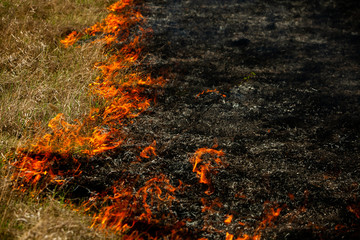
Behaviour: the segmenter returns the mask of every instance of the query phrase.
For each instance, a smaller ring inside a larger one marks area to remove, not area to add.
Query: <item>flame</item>
[[[235,235],[229,234],[227,231],[226,236],[226,238],[224,239],[229,240],[233,240],[234,236]]]
[[[217,89],[210,90],[212,89],[207,89],[205,92],[205,90],[200,93],[199,93],[194,97],[197,98],[198,98],[202,95],[206,93],[216,93],[220,95],[224,98],[227,96],[225,94],[221,94]]]
[[[34,143],[27,147],[18,149],[15,156],[16,160],[13,164],[17,170],[13,177],[32,184],[42,181],[46,184],[50,182],[61,183],[67,178],[76,176],[81,173],[80,168],[81,164],[74,155],[80,155],[84,162],[87,158],[118,147],[123,143],[125,137],[122,133],[122,126],[127,124],[128,120],[136,117],[148,108],[154,99],[144,92],[150,86],[163,86],[165,82],[163,78],[153,78],[148,74],[136,68],[141,54],[141,42],[147,30],[139,27],[140,34],[130,39],[130,29],[141,25],[144,21],[133,0],[121,0],[107,8],[110,12],[105,19],[80,33],[74,31],[65,39],[60,42],[66,47],[73,45],[85,35],[98,36],[93,42],[101,42],[107,47],[116,42],[124,42],[118,50],[113,49],[107,56],[106,60],[95,64],[95,68],[101,73],[94,83],[90,84],[91,93],[103,101],[104,108],[92,108],[82,121],[76,120],[71,124],[66,121],[63,114],[59,114],[52,119],[48,125],[52,132],[34,140]],[[148,153],[144,151],[143,156]]]
[[[160,174],[160,177],[153,178],[146,182],[144,187],[140,188],[136,195],[138,199],[142,199],[142,206],[144,207],[146,214],[143,213],[139,218],[145,218],[149,223],[152,218],[152,213],[151,208],[155,207],[159,210],[162,207],[167,207],[165,208],[171,207],[172,201],[175,200],[174,193],[177,189],[170,184],[168,179],[162,174]]]
[[[141,153],[140,152],[140,157],[143,158],[150,158],[153,154],[153,156],[157,156],[156,152],[155,151],[156,143],[155,139],[152,144],[149,146],[143,149]]]
[[[193,165],[193,172],[197,173],[197,175],[200,179],[198,182],[203,183],[208,185],[208,190],[204,192],[208,195],[211,195],[214,191],[211,181],[211,174],[215,174],[217,173],[217,169],[226,165],[221,161],[220,157],[224,156],[225,155],[223,151],[222,150],[218,150],[207,148],[200,148],[195,152],[193,157],[189,159],[191,160],[190,161]],[[206,155],[208,155],[208,158],[205,158]],[[214,167],[213,162],[216,164]]]
[[[203,198],[201,198],[202,206],[203,204],[202,211],[203,212],[207,212],[207,211],[211,213],[217,212],[219,211],[215,208],[222,208],[223,206],[223,205],[218,198],[217,198],[212,201],[208,201],[207,199]]]
[[[133,2],[132,0],[121,0],[123,1],[119,1],[115,3],[108,7],[108,10],[114,12],[123,10],[125,7],[130,6],[134,3]]]
[[[265,211],[264,209],[263,219],[258,225],[258,226],[255,230],[253,236],[251,236],[247,234],[243,234],[243,235],[236,238],[236,240],[260,240],[262,235],[261,232],[265,229],[272,226],[274,222],[278,217],[279,216],[282,209],[276,205],[275,207],[269,207],[268,204],[270,203],[265,203],[264,205]],[[238,223],[243,226],[247,224],[245,224],[241,222]]]
[[[51,132],[35,139],[34,143],[28,146],[17,150],[12,165],[17,169],[12,179],[19,180],[19,189],[26,185],[37,186],[43,189],[50,183],[61,185],[82,173],[81,167],[91,157],[119,147],[126,139],[123,133],[123,127],[149,107],[154,100],[146,91],[150,88],[164,85],[165,81],[162,77],[154,78],[144,72],[138,67],[141,61],[142,41],[148,31],[140,26],[144,23],[143,15],[138,11],[134,0],[120,0],[108,7],[109,13],[106,18],[81,32],[73,32],[61,42],[65,47],[70,47],[82,39],[91,36],[96,39],[91,42],[102,43],[107,51],[106,60],[96,63],[94,67],[99,71],[99,76],[90,86],[90,93],[103,101],[102,108],[92,108],[82,121],[76,120],[72,123],[67,122],[63,114],[58,114],[48,124]],[[124,239],[157,239],[146,233],[139,233],[134,226],[139,223],[150,227],[156,224],[171,228],[166,239],[182,239],[177,234],[185,224],[183,220],[178,220],[171,210],[173,203],[177,201],[175,193],[187,186],[180,181],[178,187],[173,186],[165,175],[159,174],[141,184],[135,179],[131,184],[129,179],[120,179],[110,188],[102,193],[96,193],[92,196],[82,206],[85,212],[93,213],[93,219],[91,227],[99,229],[108,229],[121,233]],[[226,166],[221,159],[225,155],[223,151],[209,148],[199,148],[189,160],[193,165],[193,172],[198,176],[199,182],[209,186],[204,194],[211,195],[215,190],[212,184],[212,176],[217,174],[220,168]],[[257,240],[261,238],[261,231],[272,224],[280,214],[281,208],[276,207],[267,209],[262,220],[252,236],[245,234],[235,239],[248,239]],[[202,206],[201,212],[206,216],[218,214],[223,206],[218,197],[212,200],[201,198]],[[142,150],[139,158],[150,158],[156,155],[156,140],[153,143]],[[233,215],[227,215],[224,222],[228,227],[236,224],[233,220]],[[195,97],[212,92],[222,95],[215,89],[203,91]],[[234,240],[234,235],[226,232],[225,240]],[[130,32],[138,32],[137,36],[131,36]],[[245,199],[245,194],[237,196]],[[238,222],[242,227],[247,224]],[[225,231],[215,230],[223,234]],[[161,211],[168,213],[160,215]],[[137,31],[131,31],[134,27]],[[350,212],[355,208],[351,207]]]
[[[92,226],[99,229],[110,229],[116,232],[125,233],[129,231],[137,222],[143,222],[149,224],[149,225],[158,223],[162,219],[168,219],[170,216],[157,216],[153,211],[153,209],[170,208],[175,198],[175,192],[181,188],[181,184],[177,187],[172,186],[169,179],[167,179],[162,173],[160,175],[149,180],[137,191],[133,191],[133,187],[126,185],[125,181],[120,181],[114,184],[112,188],[112,193],[104,192],[103,197],[98,195],[93,197],[83,204],[85,211],[89,211],[96,207],[97,202],[102,202],[105,206],[100,207],[99,212],[94,214]]]
[[[66,38],[60,41],[65,47],[66,48],[73,45],[75,43],[83,36],[82,34],[75,31],[73,31],[73,32],[69,34]]]
[[[233,216],[234,215],[227,215],[227,217],[224,221],[224,223],[229,224],[232,222]]]

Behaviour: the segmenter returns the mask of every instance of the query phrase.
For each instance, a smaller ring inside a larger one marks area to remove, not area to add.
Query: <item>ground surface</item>
[[[210,0],[184,1],[147,0],[145,4],[148,24],[153,30],[153,37],[145,49],[148,54],[144,61],[154,74],[163,74],[169,78],[168,86],[158,91],[157,103],[125,129],[129,135],[129,141],[109,163],[98,170],[99,177],[95,179],[84,174],[83,179],[100,188],[123,174],[137,175],[144,181],[161,173],[165,174],[175,186],[179,179],[190,186],[183,194],[179,194],[172,208],[178,219],[191,219],[186,225],[196,236],[223,240],[226,232],[239,236],[253,233],[263,215],[265,201],[281,206],[282,210],[276,222],[263,233],[263,239],[356,239],[360,237],[360,164],[359,160],[360,152],[360,71],[359,62],[360,40],[360,16],[358,3],[335,1],[302,1]],[[216,142],[225,153],[225,160],[228,165],[212,176],[214,191],[210,196],[205,194],[207,186],[199,183],[189,159],[198,148],[205,147],[211,148]],[[157,157],[135,164],[128,164],[136,158],[137,146],[148,146],[154,139],[157,143]],[[201,197],[210,202],[219,201],[224,205],[213,213],[202,212],[203,206]],[[225,214],[234,214],[234,221],[230,224],[224,224]],[[205,93],[196,98],[197,94],[208,89],[217,89],[219,93]],[[247,229],[240,225],[239,221],[246,223]]]

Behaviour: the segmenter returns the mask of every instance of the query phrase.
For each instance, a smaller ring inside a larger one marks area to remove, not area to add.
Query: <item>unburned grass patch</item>
[[[19,191],[14,191],[8,178],[2,176],[0,186],[0,239],[4,240],[7,239],[85,239],[113,239],[112,235],[101,233],[89,228],[91,221],[91,217],[77,212],[73,210],[65,204],[51,198],[41,198],[38,196],[34,196],[30,193],[23,193]]]

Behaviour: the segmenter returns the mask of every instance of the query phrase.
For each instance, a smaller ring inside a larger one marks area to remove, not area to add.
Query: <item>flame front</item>
[[[65,39],[61,41],[66,48],[73,45],[87,35],[96,36],[96,40],[92,41],[102,43],[110,50],[105,61],[94,64],[96,68],[100,70],[100,76],[90,86],[91,93],[104,103],[102,108],[92,108],[87,116],[81,121],[76,120],[73,124],[66,122],[63,114],[59,114],[50,121],[48,125],[52,132],[36,139],[33,144],[17,150],[13,165],[17,169],[13,178],[34,184],[41,181],[43,186],[50,182],[59,182],[58,178],[73,177],[81,172],[80,168],[81,164],[74,155],[80,155],[81,160],[115,148],[121,145],[125,137],[122,133],[122,126],[127,124],[129,120],[136,117],[148,108],[153,100],[145,91],[149,86],[162,86],[165,82],[163,78],[152,78],[149,74],[142,71],[137,68],[139,58],[141,54],[141,42],[147,31],[141,27],[144,21],[133,0],[121,0],[107,8],[110,12],[105,19],[80,33],[74,31]],[[130,29],[137,27],[140,33],[134,37],[130,37]],[[122,42],[120,49],[112,49],[110,44]],[[64,171],[59,165],[68,165],[70,170]]]

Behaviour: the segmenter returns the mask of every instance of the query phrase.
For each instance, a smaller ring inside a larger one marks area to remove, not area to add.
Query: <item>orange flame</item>
[[[154,78],[137,68],[141,59],[141,43],[147,31],[140,26],[144,21],[133,0],[120,0],[108,7],[110,12],[105,19],[79,33],[74,31],[65,39],[60,42],[66,47],[73,45],[85,36],[94,36],[94,42],[101,42],[106,48],[110,50],[105,61],[94,64],[99,73],[99,77],[90,86],[91,93],[104,101],[104,108],[93,108],[82,121],[77,120],[72,123],[66,122],[63,114],[58,114],[48,124],[52,134],[47,134],[35,139],[35,143],[26,148],[18,148],[13,165],[17,171],[12,177],[22,179],[23,183],[35,186],[40,183],[43,189],[48,183],[61,184],[81,174],[82,161],[86,161],[90,157],[118,147],[124,142],[125,138],[122,133],[122,127],[149,107],[153,99],[146,94],[146,89],[152,86],[163,86],[165,81],[162,77]],[[91,228],[110,229],[116,232],[120,232],[126,239],[142,239],[143,233],[139,233],[133,229],[136,223],[157,224],[162,220],[172,218],[170,208],[176,199],[175,193],[184,187],[180,181],[178,187],[174,187],[165,175],[161,174],[147,181],[140,187],[131,186],[122,180],[115,183],[110,190],[92,197],[82,205],[86,212],[95,211]],[[200,183],[206,184],[209,188],[204,192],[209,196],[215,191],[212,182],[212,175],[217,174],[218,169],[225,166],[221,159],[225,155],[223,151],[207,148],[199,148],[190,160]],[[258,240],[261,236],[261,230],[272,224],[280,214],[281,208],[270,208],[257,228],[253,237],[246,234],[236,240],[247,239]],[[202,212],[216,213],[223,206],[218,198],[212,201],[202,198]],[[142,150],[140,158],[149,158],[156,155],[156,140],[151,145]],[[183,226],[183,222],[175,220],[172,224],[171,239],[181,239],[176,236],[177,226]],[[130,29],[134,27],[138,27],[139,36],[130,37]],[[228,214],[224,224],[231,224],[234,216]],[[197,97],[205,93],[220,93],[216,89],[200,92]],[[169,214],[158,216],[157,211],[165,208]],[[234,240],[234,235],[226,232],[226,240]],[[112,49],[114,42],[121,46],[116,49]],[[145,234],[148,240],[154,238]],[[238,222],[241,226],[246,224]]]
[[[234,215],[227,215],[227,217],[224,221],[224,223],[229,224],[232,222],[233,216]]]
[[[136,192],[122,181],[115,184],[112,189],[112,195],[105,192],[106,196],[102,202],[108,204],[105,206],[100,208],[99,212],[94,214],[92,226],[100,229],[104,229],[108,228],[114,231],[123,233],[126,232],[132,228],[136,222],[145,222],[149,224],[158,223],[162,218],[166,218],[169,216],[155,216],[152,209],[159,209],[164,207],[169,208],[175,199],[174,193],[182,186],[176,187],[172,186],[167,178],[162,174],[159,176],[149,180]],[[86,211],[90,211],[91,209],[96,207],[97,200],[101,200],[101,197],[97,196],[82,205]]]
[[[233,240],[234,236],[235,235],[229,234],[227,231],[226,236],[226,238],[224,239],[229,240]]]
[[[271,226],[272,226],[273,223],[277,218],[279,216],[282,209],[279,207],[275,207],[275,208],[266,206],[269,203],[265,203],[265,207],[263,219],[259,224],[257,228],[255,229],[253,237],[247,234],[242,235],[241,237],[237,237],[236,240],[260,240],[262,235],[261,231]],[[246,224],[239,222],[239,224],[244,226]]]
[[[85,160],[89,157],[118,147],[124,140],[121,127],[127,123],[129,119],[136,117],[148,108],[153,100],[145,92],[147,87],[156,85],[163,86],[165,82],[163,78],[153,78],[148,74],[143,72],[136,67],[141,53],[141,42],[147,31],[140,27],[144,21],[133,0],[122,0],[113,4],[108,8],[110,12],[104,20],[85,30],[81,33],[73,32],[65,39],[61,41],[65,47],[70,47],[85,35],[97,36],[96,42],[101,42],[108,46],[112,43],[119,41],[123,42],[120,49],[111,51],[107,56],[106,60],[95,65],[100,71],[100,75],[94,83],[90,84],[91,93],[104,101],[104,107],[100,109],[96,108],[90,109],[90,113],[81,122],[77,120],[72,124],[66,122],[63,114],[59,114],[50,121],[48,125],[52,132],[36,139],[30,146],[18,149],[15,156],[16,160],[13,164],[17,169],[16,176],[28,183],[35,184],[40,181],[49,182],[59,182],[67,177],[74,176],[80,173],[80,164],[74,155],[81,155],[81,159]],[[141,34],[130,39],[130,28],[138,27]],[[70,168],[63,169],[57,165],[66,165]]]
[[[64,39],[60,41],[66,48],[73,45],[75,43],[83,36],[81,33],[76,33],[78,32],[74,31],[70,34]]]
[[[222,208],[223,206],[219,199],[217,198],[212,201],[208,201],[207,199],[203,198],[201,198],[202,206],[203,204],[202,211],[203,212],[210,211],[208,212],[212,213],[219,211],[215,208]]]
[[[194,97],[197,98],[198,98],[202,95],[206,93],[216,93],[220,95],[225,98],[226,96],[225,94],[221,94],[217,89],[210,90],[212,89],[207,89],[205,92],[205,90],[200,93],[199,93]]]
[[[174,193],[177,189],[170,184],[168,179],[162,174],[160,174],[160,177],[156,177],[146,182],[144,187],[140,188],[137,194],[138,199],[142,199],[143,206],[145,210],[146,214],[144,212],[139,218],[144,218],[150,222],[152,214],[151,208],[156,206],[157,209],[159,209],[163,206],[170,207],[174,199],[175,201]]]
[[[156,143],[155,139],[152,144],[141,151],[143,152],[140,153],[140,157],[145,158],[150,158],[153,154],[153,156],[157,156],[156,152],[155,151]]]
[[[220,157],[224,156],[225,155],[223,151],[221,150],[219,151],[214,149],[206,148],[201,148],[197,150],[192,158],[190,158],[190,161],[193,165],[193,172],[196,172],[198,177],[200,178],[199,183],[203,183],[208,185],[208,189],[205,193],[208,195],[212,194],[214,190],[211,181],[210,175],[212,174],[216,174],[217,173],[217,169],[225,165],[221,160]],[[217,166],[213,166],[211,162],[215,162]],[[208,158],[202,157],[210,154],[210,158],[208,155]]]

